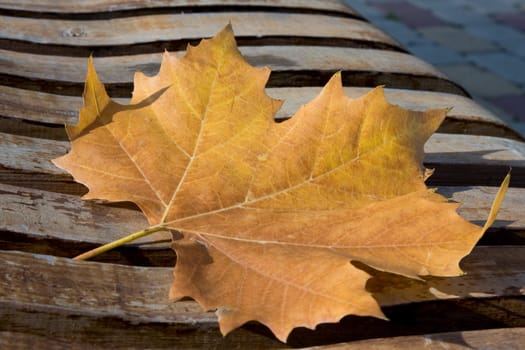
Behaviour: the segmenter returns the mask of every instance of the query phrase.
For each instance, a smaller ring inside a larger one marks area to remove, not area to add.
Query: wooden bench
[[[525,337],[525,145],[521,136],[470,99],[467,92],[430,65],[407,53],[397,42],[362,18],[357,12],[335,1],[263,0],[195,0],[162,2],[109,0],[88,1],[0,0],[0,199],[0,348],[276,348],[324,345],[324,349],[405,348],[452,346],[462,348],[520,346]],[[478,225],[485,220],[498,184],[512,166],[512,183],[497,221],[462,265],[469,275],[459,278],[430,278],[432,290],[427,284],[377,272],[368,286],[391,321],[349,315],[337,324],[321,325],[315,330],[295,329],[286,345],[278,342],[264,326],[252,322],[222,338],[213,312],[204,312],[191,299],[169,304],[168,293],[175,257],[165,236],[155,235],[102,255],[89,262],[72,261],[70,257],[148,226],[144,216],[129,204],[106,204],[79,199],[86,189],[49,161],[67,152],[69,145],[62,124],[77,121],[88,55],[93,52],[96,67],[111,96],[125,101],[130,97],[132,76],[137,69],[150,74],[157,72],[162,50],[183,51],[187,45],[214,34],[231,20],[242,52],[251,64],[273,68],[267,93],[287,101],[276,118],[288,118],[300,105],[311,99],[334,72],[341,70],[347,95],[357,97],[377,85],[385,85],[389,101],[410,109],[453,107],[442,126],[426,145],[426,167],[436,168],[428,186],[439,186],[439,192],[464,204],[459,213]]]

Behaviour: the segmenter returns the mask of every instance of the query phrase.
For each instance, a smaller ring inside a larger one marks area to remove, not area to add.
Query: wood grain
[[[437,350],[447,349],[450,350],[467,350],[474,349],[485,350],[508,349],[519,349],[523,344],[523,339],[525,339],[525,328],[521,327],[519,328],[504,328],[484,330],[456,332],[442,333],[422,335],[374,339],[355,342],[323,346],[313,347],[308,349],[315,350],[366,350],[370,349],[379,350],[395,350],[416,349]]]
[[[45,239],[63,241],[70,245],[79,242],[94,244],[103,244],[120,238],[126,235],[143,229],[149,226],[142,213],[135,209],[104,204],[100,202],[82,200],[79,196],[56,193],[22,187],[0,184],[0,215],[3,219],[0,223],[0,231],[17,233],[21,237],[28,240]],[[457,202],[463,203],[457,212],[467,219],[479,225],[484,224],[497,191],[495,187],[448,187],[440,188],[439,192]],[[525,231],[525,220],[522,216],[522,208],[520,204],[525,195],[525,189],[510,188],[493,228],[500,229]],[[137,240],[132,245],[144,249],[167,249],[172,235],[163,231]]]
[[[417,110],[423,110],[441,108],[451,108],[438,132],[507,137],[523,141],[523,137],[511,129],[499,118],[469,98],[455,94],[438,92],[388,88],[384,88],[387,100],[406,109]],[[267,93],[272,97],[284,100],[284,105],[276,115],[276,119],[286,119],[292,116],[304,104],[311,100],[321,91],[321,87],[285,87],[281,88],[268,88]],[[358,98],[372,89],[368,87],[358,87],[346,86],[344,88],[346,95],[352,98]]]
[[[0,115],[7,117],[55,124],[75,124],[78,120],[78,113],[83,104],[82,97],[53,94],[36,91],[20,89],[8,86],[0,85]]]
[[[334,0],[311,0],[307,1],[299,0],[172,0],[158,1],[136,0],[79,0],[75,2],[75,6],[71,6],[71,2],[67,0],[57,0],[50,2],[47,0],[0,0],[0,8],[39,12],[76,13],[117,11],[137,9],[167,7],[187,7],[189,6],[197,8],[207,6],[250,6],[273,7],[280,8],[285,11],[294,8],[298,9],[330,11],[339,12],[345,14],[357,14],[350,7],[343,5],[340,1]]]
[[[484,172],[483,176],[489,175],[502,177],[512,166],[513,170],[513,180],[516,185],[524,183],[525,159],[525,144],[521,142],[503,138],[486,136],[443,134],[433,134],[425,146],[425,164],[444,169],[442,175],[437,172],[433,175],[446,176],[445,171],[453,171],[454,167],[467,166]],[[69,147],[69,142],[31,138],[29,137],[0,133],[0,145],[5,151],[0,157],[0,166],[9,169],[19,170],[24,172],[45,173],[55,175],[66,175],[66,173],[52,165],[50,160],[65,154]],[[467,183],[476,178],[476,174],[470,174],[469,178],[463,180]],[[454,184],[451,180],[449,184]]]
[[[188,301],[169,303],[167,296],[172,277],[172,268],[145,268],[77,261],[45,255],[36,255],[20,252],[0,252],[0,313],[3,320],[0,331],[7,332],[21,332],[38,337],[53,334],[52,339],[64,341],[75,338],[83,343],[109,346],[117,341],[119,346],[142,347],[147,342],[150,348],[171,342],[171,346],[194,344],[195,346],[212,343],[216,346],[246,343],[247,338],[256,343],[263,342],[268,346],[274,341],[261,327],[253,326],[234,331],[231,335],[220,340],[214,314],[202,311],[194,302]],[[402,304],[410,296],[411,302],[437,305],[444,310],[450,305],[470,307],[472,302],[445,298],[429,293],[430,288],[446,293],[487,301],[485,303],[500,307],[500,312],[504,311],[515,315],[513,319],[507,319],[508,325],[524,326],[523,303],[519,303],[525,278],[525,272],[521,263],[522,248],[489,248],[476,248],[463,267],[470,272],[467,276],[422,282],[403,278],[392,285],[384,286],[384,281],[378,284],[379,277],[375,276],[376,281],[372,288],[375,296],[390,315],[394,316],[389,323],[362,317],[350,317],[335,325],[323,325],[316,331],[293,331],[290,341],[301,344],[326,342],[336,330],[347,337],[359,336],[360,327],[350,328],[360,323],[366,325],[381,323],[381,327],[399,328],[405,322],[395,314],[402,312],[412,312]],[[477,312],[484,312],[485,321],[478,316],[477,321],[480,326],[497,322],[500,316],[478,307]],[[462,317],[460,313],[439,315],[442,321],[457,321],[473,315],[464,309]],[[434,327],[444,327],[443,322],[435,321]],[[159,327],[168,332],[159,338]],[[499,295],[500,301],[495,300],[488,295]],[[504,273],[498,269],[503,263],[506,268]],[[274,343],[272,347],[285,345]],[[402,299],[396,299],[399,292]]]
[[[444,75],[430,65],[413,56],[404,53],[370,49],[327,47],[321,50],[314,46],[264,46],[262,47],[240,47],[240,50],[249,63],[256,66],[269,66],[274,71],[332,71],[340,70],[359,71],[372,71],[425,76],[446,79]],[[0,67],[0,73],[30,78],[70,82],[84,83],[87,58],[44,55],[40,56],[6,50],[0,50],[3,63]],[[148,75],[157,74],[162,54],[157,54],[141,54],[129,56],[107,57],[94,57],[94,63],[101,80],[105,83],[131,83],[135,71],[141,71]]]
[[[400,44],[383,32],[367,22],[351,18],[309,14],[288,14],[269,12],[219,12],[213,13],[155,14],[120,18],[95,20],[63,20],[6,16],[0,16],[0,21],[4,24],[0,32],[0,38],[28,42],[36,44],[78,46],[103,46],[128,45],[151,42],[179,40],[190,41],[213,36],[229,23],[233,25],[236,37],[256,37],[260,39],[273,36],[288,37],[301,37],[324,38],[325,45],[330,45],[326,38],[336,38],[383,43],[399,48]],[[305,26],[304,23],[316,22],[316,26]],[[113,35],[116,27],[119,31],[119,35]]]
[[[436,108],[453,108],[447,115],[447,119],[441,127],[442,131],[449,133],[462,133],[506,137],[522,140],[521,136],[493,114],[479,105],[469,98],[453,94],[435,92],[385,88],[386,98],[392,103],[408,109],[421,110]],[[69,96],[22,89],[0,85],[0,115],[7,117],[53,124],[75,124],[78,119],[78,113],[83,103],[81,96]],[[271,96],[285,101],[283,106],[277,114],[276,119],[286,119],[293,115],[301,106],[315,97],[321,91],[320,87],[291,87],[287,88],[268,88],[267,93]],[[349,97],[356,98],[368,92],[372,88],[350,87],[345,87],[345,92]],[[121,98],[115,98],[117,102],[124,104],[129,103],[129,99]]]

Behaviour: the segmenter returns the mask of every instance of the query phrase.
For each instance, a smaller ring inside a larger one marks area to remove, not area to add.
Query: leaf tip
[[[344,91],[343,88],[341,71],[338,71],[333,74],[329,80],[325,85],[320,95],[321,95],[328,92],[331,93],[336,93],[336,95],[344,95]]]
[[[489,215],[485,224],[483,227],[482,232],[484,232],[493,224],[496,219],[497,215],[506,193],[510,183],[511,173],[511,167],[506,176],[502,182],[498,191],[496,195],[490,210]]]
[[[222,30],[217,34],[216,34],[215,38],[221,37],[232,38],[235,40],[234,36],[234,32],[233,27],[231,20],[230,20],[226,26],[224,26]]]
[[[384,321],[388,321],[389,323],[390,319],[387,316],[382,313],[382,314],[383,315],[373,316]]]
[[[387,99],[384,91],[385,85],[379,85],[370,90],[367,95],[369,95],[373,96],[377,95],[376,99],[377,98],[379,98],[383,100],[390,105],[391,105],[389,101]]]
[[[88,58],[88,64],[86,78],[86,84],[90,81],[90,77],[91,79],[95,78],[98,82],[98,77],[94,64],[94,60],[93,53],[91,53]]]

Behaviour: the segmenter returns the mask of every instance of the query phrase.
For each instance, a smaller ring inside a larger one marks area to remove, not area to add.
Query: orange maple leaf
[[[470,252],[494,217],[498,202],[485,228],[470,224],[455,213],[459,204],[451,203],[425,186],[425,170],[422,165],[424,144],[445,117],[446,110],[408,111],[388,103],[380,86],[357,100],[344,96],[339,73],[335,74],[318,96],[284,123],[275,123],[273,118],[282,103],[267,96],[264,89],[270,73],[269,68],[254,68],[245,61],[237,49],[232,30],[229,25],[215,37],[189,49],[182,59],[165,52],[159,74],[151,78],[137,72],[132,102],[127,106],[118,105],[109,98],[90,61],[85,90],[85,103],[78,126],[66,126],[73,145],[70,153],[53,161],[90,189],[85,198],[136,202],[152,225],[148,232],[165,229],[183,232],[183,238],[172,243],[177,259],[170,296],[175,300],[190,295],[206,309],[216,309],[222,333],[226,333],[250,320],[257,320],[268,326],[280,340],[285,341],[292,328],[300,326],[313,328],[319,323],[336,322],[348,314],[384,317],[377,303],[365,288],[369,275],[349,262],[359,261],[377,269],[415,278],[426,275],[455,276],[460,274],[459,261]]]

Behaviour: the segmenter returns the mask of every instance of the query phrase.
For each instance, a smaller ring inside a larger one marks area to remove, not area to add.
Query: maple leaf
[[[151,77],[136,73],[132,102],[125,107],[110,99],[98,78],[90,58],[84,96],[85,102],[78,126],[66,126],[73,145],[70,153],[53,161],[56,165],[68,171],[90,189],[85,198],[136,202],[152,225],[145,233],[166,229],[180,231],[184,237],[173,242],[177,257],[170,297],[175,300],[189,295],[205,308],[217,310],[221,331],[225,334],[248,321],[256,320],[268,326],[280,340],[285,341],[291,330],[299,326],[313,328],[319,323],[336,322],[348,314],[384,317],[376,301],[365,288],[369,275],[350,263],[356,260],[377,269],[415,278],[426,275],[455,276],[460,275],[459,261],[467,255],[493,220],[503,193],[484,229],[470,223],[456,214],[458,203],[451,203],[425,186],[424,180],[428,173],[422,165],[424,143],[444,119],[447,110],[409,111],[388,103],[380,86],[357,100],[344,96],[340,73],[335,74],[318,96],[285,122],[275,123],[273,118],[282,103],[267,96],[264,89],[270,73],[269,68],[254,68],[244,60],[237,48],[231,27],[227,27],[212,39],[204,40],[196,47],[190,46],[182,59],[165,52],[158,75]]]

